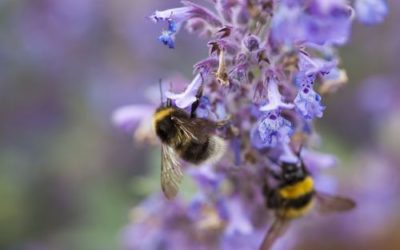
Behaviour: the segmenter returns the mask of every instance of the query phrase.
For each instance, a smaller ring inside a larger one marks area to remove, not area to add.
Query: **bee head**
[[[304,170],[304,169],[301,165],[301,163],[293,163],[283,162],[281,166],[282,172],[282,178],[285,182],[290,183],[294,183],[300,180],[304,179],[307,174]]]
[[[171,118],[174,111],[174,109],[167,107],[161,107],[156,110],[156,111],[153,117],[153,124],[155,131],[157,135],[164,143],[168,143],[171,139],[171,138],[175,136],[176,130],[174,123]]]

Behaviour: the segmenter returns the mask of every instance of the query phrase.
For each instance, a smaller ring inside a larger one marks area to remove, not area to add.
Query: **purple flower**
[[[306,54],[301,52],[299,55],[299,72],[297,77],[300,78],[308,77],[311,80],[305,80],[309,83],[313,82],[314,81],[316,76],[323,76],[327,74],[337,66],[337,61],[334,60],[330,61],[324,60],[320,58],[314,57],[312,57]],[[305,79],[297,79],[297,83],[298,82],[304,83],[301,81]]]
[[[253,128],[251,132],[251,138],[252,144],[255,148],[259,149],[269,147],[274,147],[283,142],[289,140],[289,136],[292,132],[292,127],[291,123],[280,115],[280,111],[271,111],[267,113],[266,117],[260,120]]]
[[[388,12],[388,8],[385,0],[356,0],[355,4],[355,8],[357,16],[358,19],[362,22],[366,24],[375,24],[383,22],[384,19]]]
[[[282,97],[280,93],[279,94],[278,86],[275,80],[270,80],[268,84],[268,103],[260,108],[260,112],[261,111],[267,112],[276,110],[280,108],[283,109],[291,109],[295,106],[294,105],[290,103],[286,103],[282,101]]]
[[[246,48],[251,52],[252,51],[258,50],[260,45],[260,41],[258,37],[253,35],[248,35],[243,39],[243,43]]]
[[[200,74],[198,74],[187,87],[184,92],[180,93],[181,94],[176,94],[169,91],[165,93],[165,96],[170,99],[174,100],[177,107],[184,109],[188,107],[196,101],[197,99],[196,94],[197,96],[198,92],[202,85],[203,80]]]
[[[193,9],[190,7],[180,7],[182,8],[177,8],[161,11],[157,11],[152,15],[150,17],[154,22],[165,21],[168,23],[168,29],[163,31],[159,39],[164,44],[170,48],[175,48],[175,35],[184,21],[191,17],[191,13],[189,12]]]
[[[302,114],[305,119],[310,120],[315,118],[316,117],[321,118],[323,114],[323,109],[324,111],[325,107],[321,105],[321,99],[320,95],[316,93],[313,89],[311,84],[305,83],[301,88],[298,93],[294,101],[298,111]]]
[[[184,22],[190,20],[188,19],[197,18],[201,19],[205,21],[207,25],[219,25],[222,23],[213,14],[203,7],[188,1],[182,1],[186,6],[184,7],[168,9],[163,11],[154,11],[156,12],[149,17],[155,22],[164,21],[168,22],[168,29],[163,31],[159,39],[161,42],[170,48],[175,48],[175,35],[179,30]]]

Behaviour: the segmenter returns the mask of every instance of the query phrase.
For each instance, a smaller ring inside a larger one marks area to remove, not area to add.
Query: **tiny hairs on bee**
[[[169,99],[166,106],[162,106],[156,110],[153,116],[153,127],[162,144],[161,157],[161,185],[164,195],[169,199],[175,197],[179,189],[179,185],[183,177],[180,160],[183,160],[192,164],[197,165],[207,163],[213,163],[219,160],[225,152],[226,146],[226,141],[215,134],[216,130],[226,124],[225,122],[217,122],[202,118],[195,117],[195,111],[198,105],[198,99],[192,106],[191,114],[177,107],[173,107]]]
[[[327,194],[316,191],[314,187],[314,180],[307,170],[302,160],[298,164],[294,163],[288,163],[284,162],[280,164],[281,173],[278,173],[268,170],[271,177],[278,181],[277,186],[271,188],[267,181],[263,188],[263,192],[266,202],[266,207],[274,211],[275,215],[275,219],[267,232],[260,248],[262,250],[266,250],[270,249],[279,237],[283,235],[288,228],[292,220],[308,214],[314,209],[323,214],[335,212],[344,212],[355,208],[355,202],[350,199],[342,197]]]

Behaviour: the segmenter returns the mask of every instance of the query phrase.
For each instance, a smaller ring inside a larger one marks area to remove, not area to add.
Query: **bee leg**
[[[167,97],[166,106],[167,107],[171,107],[172,105],[172,100],[168,98]]]
[[[196,118],[196,112],[195,114],[197,107],[198,109],[199,103],[199,99],[198,99],[192,104],[191,109],[190,117],[192,118]]]
[[[200,89],[199,89],[197,94],[196,95],[196,101],[192,104],[191,109],[190,117],[193,118],[197,117],[195,113],[200,103],[200,99],[202,96],[203,89],[201,86]]]

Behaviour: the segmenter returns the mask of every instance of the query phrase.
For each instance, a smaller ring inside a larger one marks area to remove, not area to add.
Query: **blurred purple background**
[[[153,175],[159,168],[154,149],[144,145],[133,145],[131,139],[113,127],[110,120],[111,113],[115,108],[125,104],[149,102],[143,93],[149,86],[156,86],[158,79],[178,78],[192,79],[192,65],[208,53],[204,42],[183,32],[179,34],[176,50],[168,50],[157,41],[160,29],[147,18],[154,10],[177,6],[179,1],[77,0],[39,0],[35,1],[3,0],[0,4],[0,193],[0,249],[118,249],[121,229],[128,223],[129,210],[145,196],[159,188],[158,179]],[[341,161],[337,168],[326,173],[337,177],[340,183],[340,191],[354,197],[358,204],[358,210],[345,216],[298,222],[304,225],[303,242],[295,249],[398,249],[400,242],[398,229],[400,225],[400,131],[400,75],[399,71],[400,39],[398,24],[400,20],[400,4],[390,0],[390,13],[383,25],[371,26],[353,25],[352,41],[340,52],[349,77],[349,84],[325,100],[327,111],[316,127],[321,134],[323,151],[336,153]],[[328,241],[322,235],[331,234]]]

